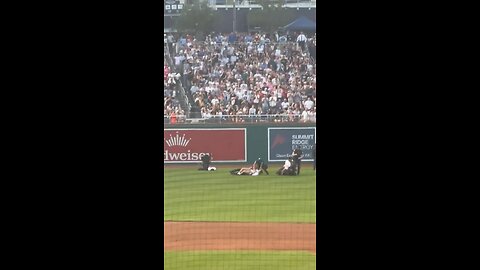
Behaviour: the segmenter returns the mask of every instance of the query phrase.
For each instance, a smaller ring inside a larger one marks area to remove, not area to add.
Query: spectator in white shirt
[[[178,55],[174,57],[175,61],[175,64],[178,68],[180,66],[182,62],[185,58],[183,54],[179,55]]]
[[[308,121],[311,122],[316,122],[316,112],[315,114],[314,110],[309,110],[308,113]]]
[[[301,115],[302,115],[302,121],[304,122],[308,122],[308,118],[309,118],[308,114],[306,110],[304,110]]]
[[[276,97],[270,97],[269,106],[270,107],[275,107],[276,105]]]
[[[192,85],[192,86],[190,90],[192,94],[193,94],[198,91],[199,91],[199,89],[196,85]]]
[[[306,110],[311,110],[313,108],[314,104],[314,102],[310,99],[312,98],[308,98],[304,103],[304,106]]]
[[[306,36],[305,36],[302,31],[299,36],[297,38],[297,40],[296,40],[299,46],[302,50],[302,52],[304,51],[306,42],[307,40]]]
[[[254,106],[251,106],[249,110],[249,115],[255,115],[256,114],[256,110]]]

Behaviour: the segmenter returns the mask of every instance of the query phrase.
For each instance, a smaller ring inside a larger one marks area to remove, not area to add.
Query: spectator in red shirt
[[[164,67],[164,79],[165,81],[168,80],[168,76],[170,71],[168,65],[165,64]]]
[[[172,124],[176,124],[177,120],[176,115],[174,111],[172,111],[170,115],[170,123]]]

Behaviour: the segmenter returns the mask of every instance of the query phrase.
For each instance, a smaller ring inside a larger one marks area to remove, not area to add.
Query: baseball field
[[[277,270],[296,269],[316,269],[316,180],[315,173],[310,164],[304,164],[300,176],[278,176],[274,173],[281,165],[271,165],[270,175],[250,176],[231,176],[229,171],[241,166],[223,165],[217,167],[217,171],[197,171],[198,165],[190,166],[164,165],[164,268],[173,270],[194,269],[202,270],[241,269]]]

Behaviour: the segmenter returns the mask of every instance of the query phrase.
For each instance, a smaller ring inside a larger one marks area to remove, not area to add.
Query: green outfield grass
[[[229,169],[221,168],[214,172],[199,171],[192,167],[178,168],[170,168],[166,166],[164,173],[164,220],[175,221],[231,221],[254,222],[295,222],[316,223],[316,182],[315,171],[309,166],[303,166],[301,176],[278,176],[274,173],[278,166],[272,166],[269,176],[261,175],[256,177],[248,176],[231,176],[229,171],[240,166],[233,166]]]
[[[293,269],[298,270],[314,270],[316,266],[316,255],[304,252],[164,252],[164,268],[167,270],[222,270],[226,269],[239,270],[289,270]]]

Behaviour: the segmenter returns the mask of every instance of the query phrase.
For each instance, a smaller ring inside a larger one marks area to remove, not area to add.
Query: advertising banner
[[[212,158],[212,162],[247,162],[246,132],[246,128],[233,128],[231,129],[164,129],[164,163],[200,163],[202,156],[208,153]]]
[[[293,150],[299,146],[303,153],[303,161],[313,161],[312,150],[316,141],[316,127],[283,127],[281,128],[268,128],[268,161],[284,161],[292,155]]]

